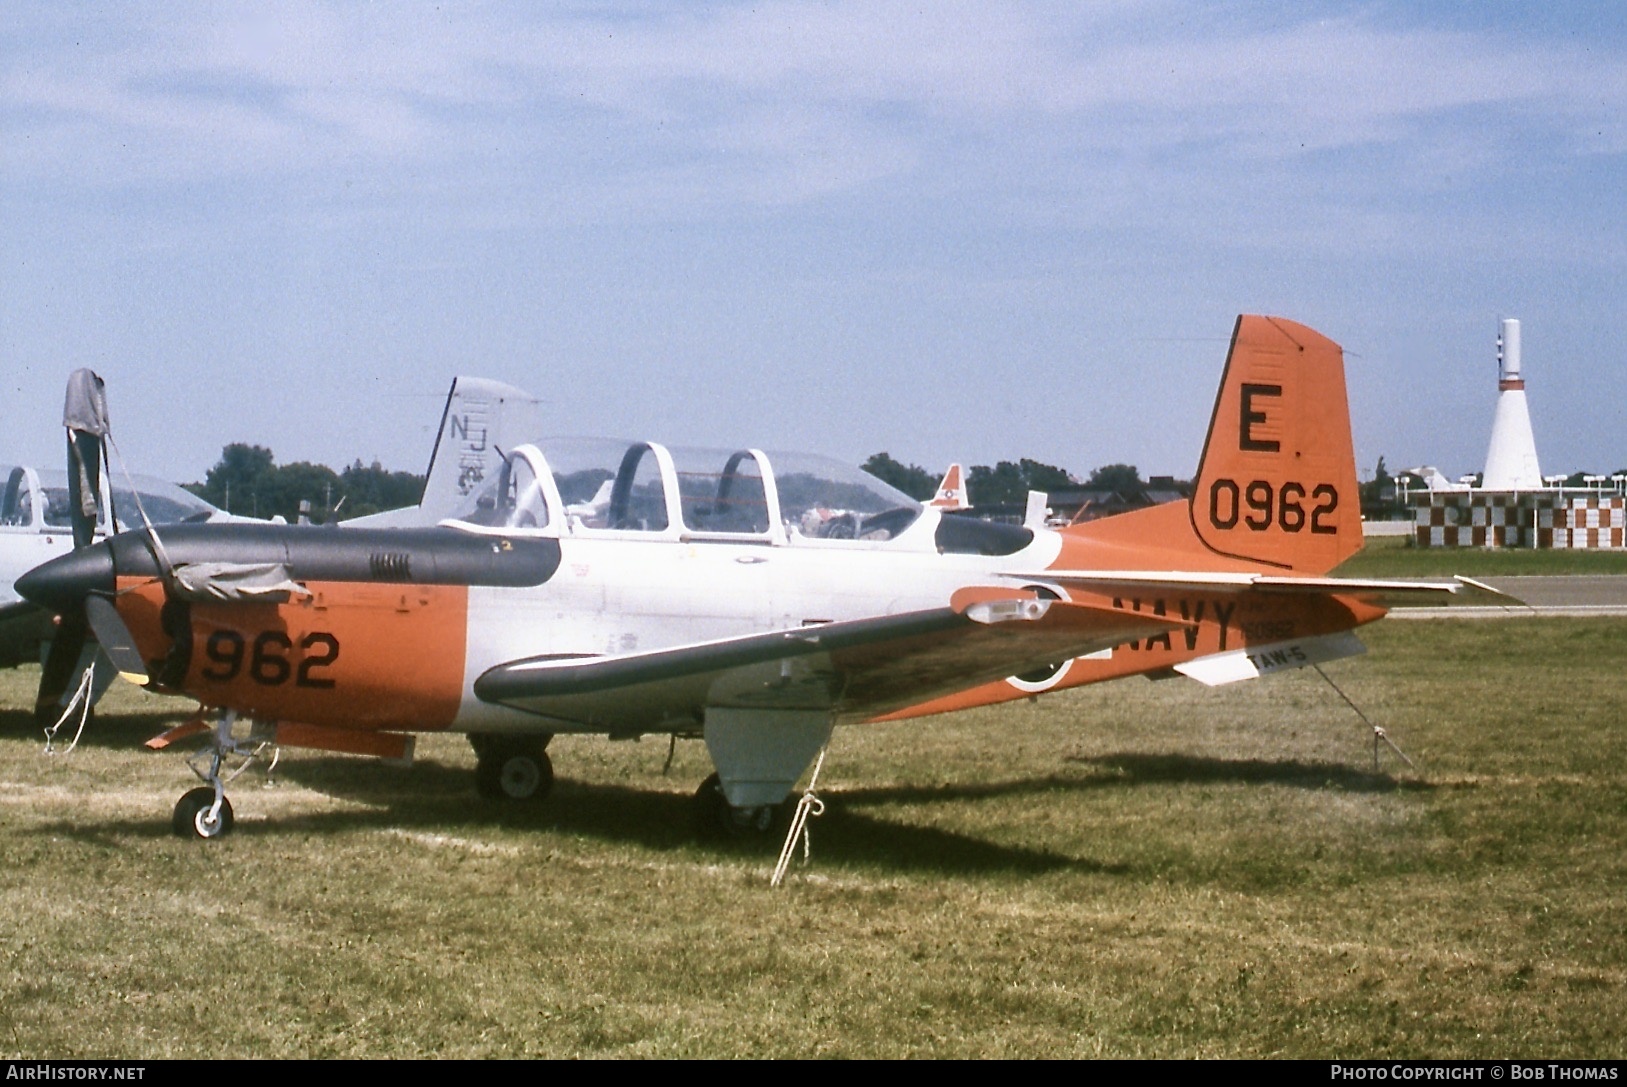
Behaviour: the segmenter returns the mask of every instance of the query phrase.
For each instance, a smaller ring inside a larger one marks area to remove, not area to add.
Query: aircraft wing
[[[1177,618],[1041,599],[1007,589],[969,589],[956,594],[950,607],[791,629],[624,655],[516,660],[487,670],[473,685],[478,698],[542,715],[630,733],[699,726],[706,708],[831,709],[839,723],[866,720],[902,707],[1189,624]]]
[[[1251,572],[1069,570],[1049,570],[1040,575],[1026,574],[1030,580],[1046,580],[1073,588],[1109,594],[1130,591],[1233,593],[1251,591],[1281,594],[1336,595],[1353,597],[1385,607],[1407,604],[1441,604],[1459,593],[1491,594],[1502,599],[1498,602],[1519,604],[1517,600],[1485,584],[1458,575],[1451,582],[1426,582],[1262,574]]]

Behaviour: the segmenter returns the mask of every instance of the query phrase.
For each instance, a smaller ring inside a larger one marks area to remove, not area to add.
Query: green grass
[[[233,785],[238,833],[212,844],[171,837],[169,808],[191,780],[180,757],[139,748],[173,706],[125,687],[108,700],[77,752],[45,758],[21,710],[0,713],[0,1053],[7,1057],[990,1056],[1617,1057],[1626,1005],[1627,772],[1621,766],[1627,625],[1606,620],[1382,623],[1366,635],[1373,652],[1326,670],[1420,766],[1413,772],[1386,750],[1375,773],[1370,732],[1312,671],[1210,691],[1188,681],[1125,681],[989,710],[838,732],[821,781],[830,812],[814,824],[812,864],[770,889],[771,856],[692,842],[687,796],[710,768],[698,743],[683,743],[665,776],[666,743],[561,737],[552,747],[560,785],[541,809],[517,814],[475,800],[469,747],[458,737],[426,737],[413,769],[290,750],[269,787],[253,771]],[[0,707],[26,705],[37,671],[0,675]]]
[[[1399,577],[1437,577],[1458,574],[1474,577],[1592,574],[1627,574],[1627,550],[1444,548],[1417,547],[1407,537],[1378,537],[1367,541],[1362,551],[1340,566],[1335,573],[1340,576],[1370,578]]]

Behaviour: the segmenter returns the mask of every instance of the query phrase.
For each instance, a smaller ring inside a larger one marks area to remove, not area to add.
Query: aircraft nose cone
[[[78,550],[51,560],[21,576],[16,583],[16,590],[24,599],[58,613],[78,608],[90,592],[112,593],[116,585],[112,550],[104,543]]]

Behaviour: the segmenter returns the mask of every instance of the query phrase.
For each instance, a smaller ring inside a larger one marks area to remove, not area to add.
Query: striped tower
[[[1503,319],[1498,340],[1499,391],[1482,485],[1484,491],[1536,490],[1543,487],[1521,370],[1519,320]]]

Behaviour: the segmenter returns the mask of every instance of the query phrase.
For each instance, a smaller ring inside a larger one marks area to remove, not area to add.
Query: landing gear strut
[[[723,791],[719,775],[713,772],[694,793],[695,834],[704,841],[775,842],[785,837],[797,799],[793,796],[777,804],[737,807],[730,805]]]
[[[477,755],[476,781],[477,790],[482,797],[516,803],[530,803],[542,801],[550,794],[554,780],[553,768],[546,749],[549,738],[481,736],[469,737]]]
[[[223,710],[215,726],[212,744],[189,758],[187,763],[206,784],[189,790],[177,802],[172,815],[172,830],[177,836],[210,839],[222,837],[233,829],[235,822],[233,809],[223,787],[276,746],[271,740],[251,732],[247,741],[238,742],[233,736],[233,729],[238,719],[235,711]],[[241,763],[223,773],[230,756],[242,758]],[[271,765],[277,760],[273,754]]]

